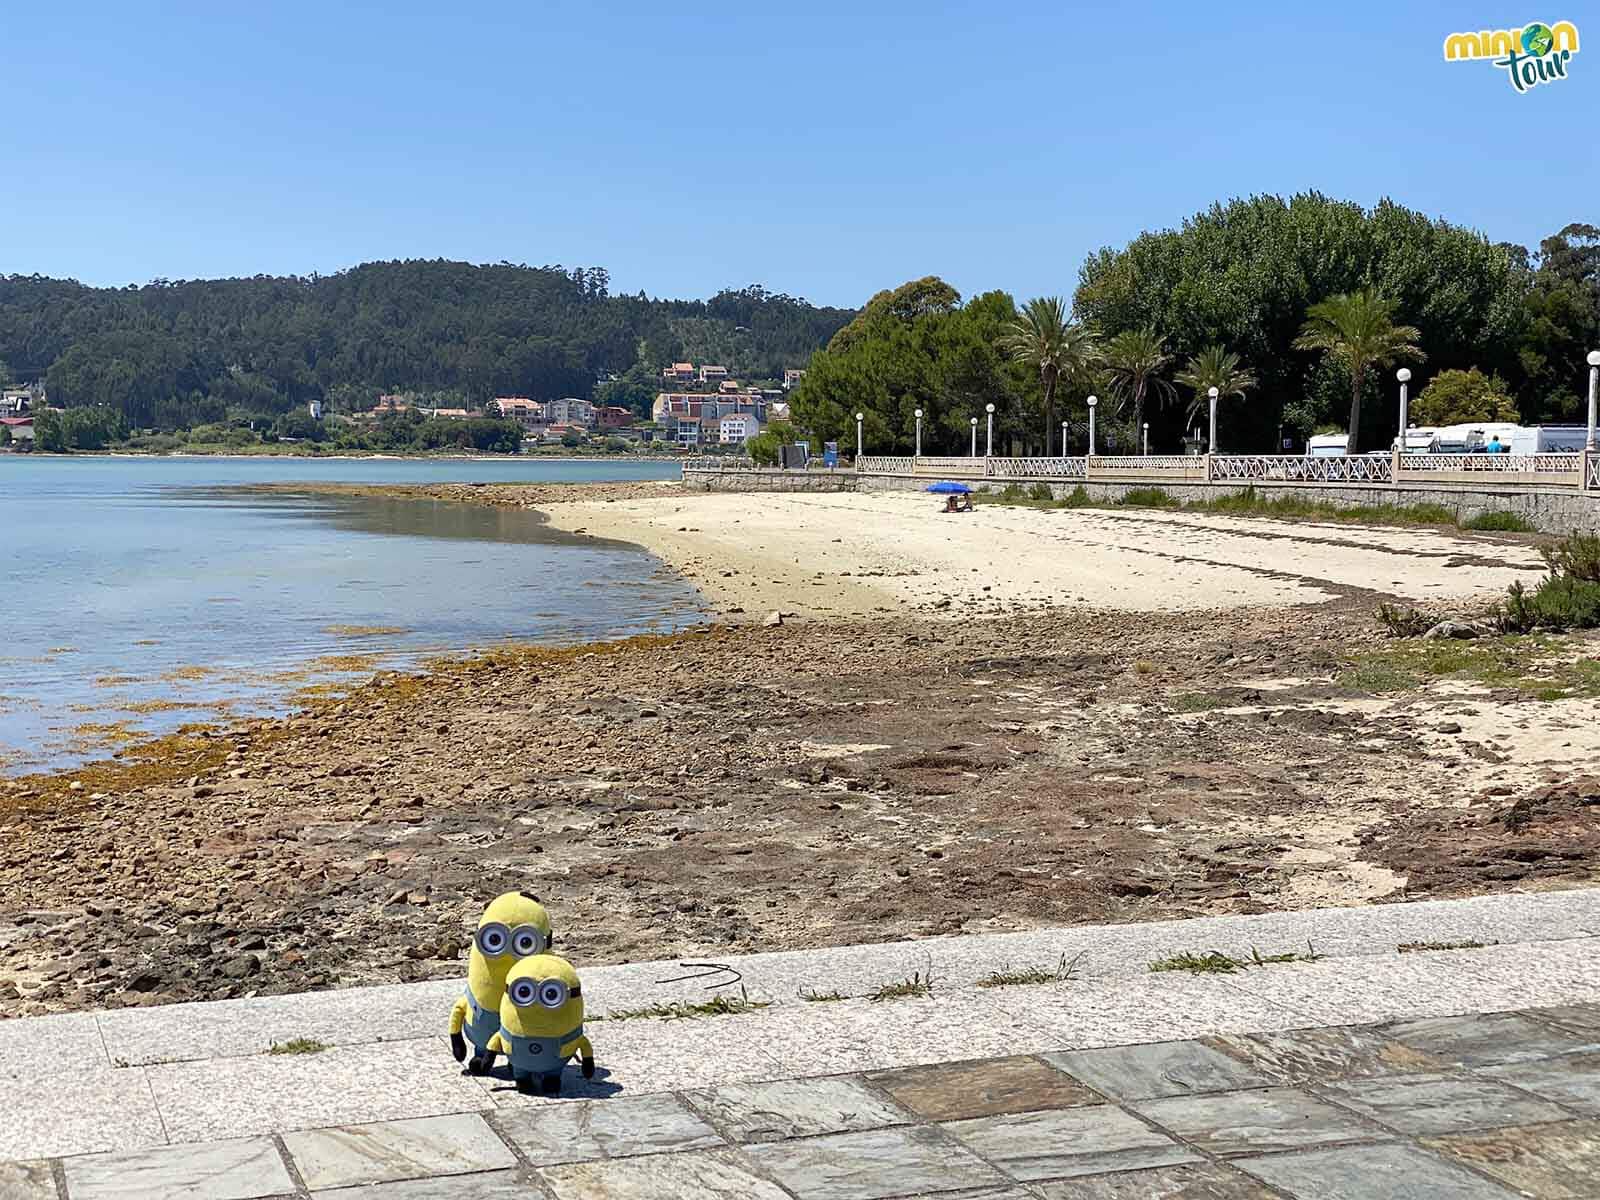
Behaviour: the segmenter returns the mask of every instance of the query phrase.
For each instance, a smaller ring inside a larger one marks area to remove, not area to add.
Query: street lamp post
[[[1066,458],[1067,454],[1068,444],[1067,440],[1068,436],[1068,422],[1064,420],[1061,424],[1061,456]]]
[[[1600,400],[1600,349],[1589,353],[1587,358],[1590,368],[1586,449],[1591,452],[1596,451],[1597,400]]]
[[[915,457],[921,458],[921,443],[923,411],[921,408],[916,408],[914,412],[916,424]]]
[[[863,432],[864,412],[858,411],[855,415],[857,427],[857,459],[859,460],[863,453]]]
[[[1143,449],[1143,455],[1148,456],[1149,452],[1148,443],[1149,423],[1145,422],[1142,427]]]
[[[1087,404],[1089,416],[1089,434],[1088,455],[1092,457],[1096,455],[1095,436],[1095,412],[1098,402],[1098,398],[1092,394],[1087,397]]]
[[[971,430],[971,443],[970,456],[976,458],[976,438],[978,421],[976,417],[969,418]]]
[[[1399,422],[1398,451],[1403,454],[1406,449],[1406,433],[1408,426],[1408,387],[1412,374],[1409,368],[1402,367],[1396,373],[1396,377],[1399,383]]]
[[[1209,435],[1207,445],[1207,453],[1212,454],[1216,453],[1217,435],[1217,408],[1219,396],[1219,389],[1214,386],[1208,389],[1209,405]]]
[[[993,438],[993,429],[995,406],[992,402],[986,405],[987,422],[986,435],[986,457],[992,456]]]

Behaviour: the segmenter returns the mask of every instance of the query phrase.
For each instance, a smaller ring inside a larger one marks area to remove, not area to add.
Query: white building
[[[743,444],[760,433],[760,424],[753,414],[745,412],[727,414],[720,417],[719,432],[719,443],[724,444]]]
[[[569,424],[592,428],[594,424],[594,406],[589,402],[581,399],[569,397],[545,403],[544,417],[547,424],[554,425]]]
[[[313,398],[308,402],[308,410],[310,415],[313,420],[321,420],[323,416],[323,408],[321,399]]]

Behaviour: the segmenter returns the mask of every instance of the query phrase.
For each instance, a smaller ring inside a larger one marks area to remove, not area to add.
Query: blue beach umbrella
[[[926,489],[929,493],[944,494],[968,494],[972,490],[966,485],[958,482],[948,481],[941,481],[929,485]]]

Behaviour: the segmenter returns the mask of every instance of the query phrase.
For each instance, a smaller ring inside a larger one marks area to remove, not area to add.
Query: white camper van
[[[1340,457],[1345,456],[1348,444],[1348,435],[1343,433],[1314,435],[1307,439],[1306,450],[1306,457]]]
[[[1434,431],[1433,453],[1482,453],[1489,441],[1497,439],[1507,452],[1519,455],[1583,450],[1588,432],[1585,426],[1571,425],[1526,427],[1507,422],[1483,422],[1442,427]]]

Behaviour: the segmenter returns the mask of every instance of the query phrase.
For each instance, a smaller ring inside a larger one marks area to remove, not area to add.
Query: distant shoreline
[[[143,451],[106,450],[64,452],[34,451],[13,455],[19,459],[41,458],[58,459],[107,458],[176,459],[267,459],[335,461],[362,460],[425,461],[547,462],[682,463],[685,459],[675,456],[635,455],[568,455],[546,454],[352,452],[336,454],[292,454],[186,451]],[[8,457],[0,454],[0,462]]]

